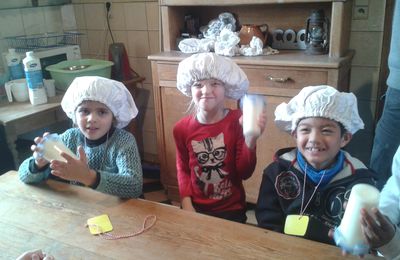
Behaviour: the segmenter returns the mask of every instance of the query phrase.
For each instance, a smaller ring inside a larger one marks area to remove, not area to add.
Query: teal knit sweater
[[[78,128],[72,128],[59,135],[68,148],[72,151],[76,152],[79,145],[84,147],[88,162],[89,168],[95,170],[98,174],[100,178],[98,185],[95,189],[102,192],[118,196],[122,198],[138,198],[142,193],[143,177],[140,157],[134,136],[130,133],[122,129],[115,129],[109,140],[95,147],[85,147],[84,137]],[[21,164],[19,170],[19,179],[25,183],[38,183],[53,177],[50,173],[51,169],[48,166],[41,170],[33,169],[32,165],[34,158],[30,157]]]

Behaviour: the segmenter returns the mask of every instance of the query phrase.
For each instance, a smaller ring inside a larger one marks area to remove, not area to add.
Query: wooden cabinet
[[[222,12],[231,12],[238,16],[238,23],[269,24],[269,30],[278,29],[292,29],[296,31],[304,28],[306,19],[314,9],[323,9],[331,22],[331,33],[329,54],[323,55],[306,55],[302,50],[280,50],[279,54],[266,56],[246,57],[241,56],[232,58],[246,73],[250,82],[249,92],[263,95],[267,101],[268,118],[267,127],[257,144],[257,158],[258,162],[253,176],[245,182],[247,201],[252,203],[256,202],[263,169],[271,162],[277,149],[294,145],[292,138],[287,134],[279,131],[274,124],[274,111],[277,105],[283,102],[287,102],[305,86],[327,84],[344,91],[348,89],[350,64],[353,53],[348,50],[348,36],[350,25],[351,1],[319,0],[232,0],[228,1],[188,0],[161,0],[161,10],[163,45],[163,52],[149,56],[151,61],[156,118],[157,136],[161,175],[161,180],[166,190],[169,199],[179,201],[179,195],[176,175],[175,158],[175,146],[172,133],[173,127],[178,120],[184,116],[189,104],[190,99],[181,94],[176,88],[176,75],[178,63],[189,55],[175,50],[176,40],[183,26],[185,14],[197,15],[202,26]],[[233,101],[227,105],[233,107],[238,105]]]

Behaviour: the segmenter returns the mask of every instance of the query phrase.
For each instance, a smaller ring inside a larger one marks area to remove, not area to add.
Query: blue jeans
[[[382,115],[377,125],[375,135],[373,147],[370,162],[370,168],[377,172],[379,177],[377,185],[380,190],[391,175],[391,169],[393,157],[400,143],[400,90],[389,87],[387,90],[386,94],[384,107]]]

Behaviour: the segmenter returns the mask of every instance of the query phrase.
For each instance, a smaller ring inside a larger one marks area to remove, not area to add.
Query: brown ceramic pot
[[[261,39],[263,43],[263,45],[265,45],[267,41],[268,30],[268,26],[265,24],[261,25],[245,24],[244,25],[243,24],[239,33],[240,43],[240,45],[248,45],[250,42],[253,36],[255,36]]]

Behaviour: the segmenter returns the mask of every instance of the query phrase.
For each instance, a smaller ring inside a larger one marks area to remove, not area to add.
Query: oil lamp
[[[307,54],[318,55],[327,53],[329,46],[329,20],[325,16],[323,10],[313,10],[310,16],[307,20],[306,31],[305,35],[306,51]]]

